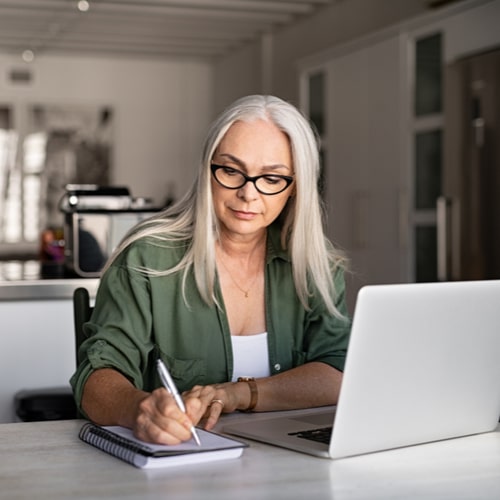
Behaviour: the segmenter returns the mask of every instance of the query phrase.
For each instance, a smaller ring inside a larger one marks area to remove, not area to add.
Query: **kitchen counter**
[[[69,379],[75,369],[75,349],[72,296],[75,289],[82,286],[88,289],[91,297],[95,298],[99,279],[83,278],[68,273],[61,264],[44,264],[34,261],[0,261],[0,373],[0,423],[17,421],[14,408],[14,400],[17,392],[24,390],[63,388],[69,389]]]
[[[91,297],[95,297],[99,281],[97,278],[83,278],[69,274],[59,265],[48,265],[42,264],[37,261],[1,261],[0,266],[0,301],[7,300],[43,300],[72,298],[73,292],[77,287],[84,287],[88,289]]]

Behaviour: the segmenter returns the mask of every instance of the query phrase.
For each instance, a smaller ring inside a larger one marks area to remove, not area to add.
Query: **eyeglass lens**
[[[253,182],[259,192],[266,194],[277,194],[287,188],[291,181],[289,177],[269,174],[262,175],[252,178],[237,170],[229,167],[220,167],[214,165],[212,168],[216,180],[223,186],[232,189],[237,189],[243,187],[248,181]]]

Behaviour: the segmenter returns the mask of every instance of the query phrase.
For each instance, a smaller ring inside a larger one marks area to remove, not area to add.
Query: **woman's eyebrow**
[[[227,153],[218,153],[219,156],[229,160],[239,166],[246,169],[246,165],[244,161],[238,158],[231,154]],[[263,169],[268,170],[272,170],[285,169],[291,172],[291,168],[283,164],[274,164],[272,165],[266,165],[262,166]]]
[[[243,161],[236,157],[231,154],[227,153],[219,153],[218,155],[225,158],[238,165],[242,167],[246,166],[245,165],[245,163]]]

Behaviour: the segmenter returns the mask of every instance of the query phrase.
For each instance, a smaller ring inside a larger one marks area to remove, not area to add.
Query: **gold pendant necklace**
[[[249,298],[249,293],[255,283],[258,276],[258,275],[255,276],[249,288],[246,290],[239,285],[229,270],[224,263],[222,259],[220,259],[220,262],[229,275],[235,286],[244,294],[245,298]]]

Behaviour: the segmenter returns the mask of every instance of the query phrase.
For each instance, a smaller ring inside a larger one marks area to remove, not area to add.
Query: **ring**
[[[221,411],[222,411],[225,405],[224,402],[220,399],[215,399],[211,401],[210,406],[211,406],[216,403],[220,404],[221,406]]]

